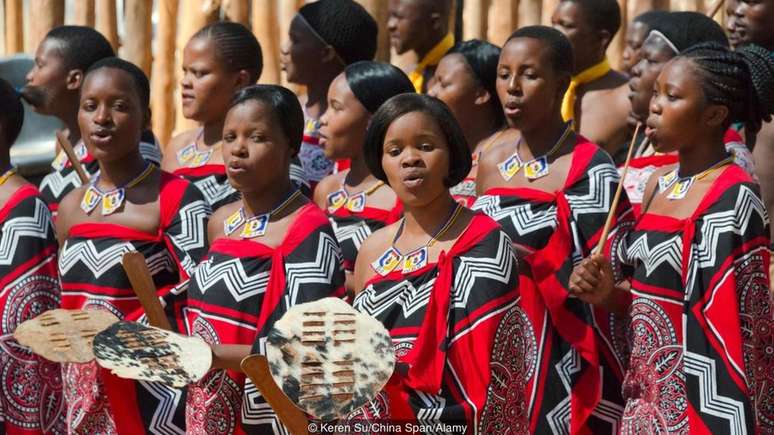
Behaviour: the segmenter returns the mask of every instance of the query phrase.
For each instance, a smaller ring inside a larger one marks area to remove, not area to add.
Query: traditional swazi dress
[[[59,266],[62,288],[62,307],[73,309],[99,309],[109,311],[121,319],[137,320],[144,311],[132,288],[121,263],[124,252],[138,251],[144,255],[159,294],[164,299],[166,312],[173,327],[183,330],[183,309],[186,296],[173,291],[173,285],[188,278],[193,268],[207,251],[206,231],[209,212],[209,207],[198,190],[189,182],[163,172],[161,178],[159,197],[160,211],[160,225],[157,233],[152,234],[116,224],[87,222],[72,226],[60,252]],[[117,433],[135,434],[150,433],[182,433],[185,429],[185,390],[168,388],[160,384],[137,382],[116,377],[93,363],[83,364],[65,364],[63,370],[68,425],[71,432],[92,434]]]
[[[505,407],[505,411],[486,414],[482,425],[491,433],[523,433],[616,433],[624,409],[620,390],[626,358],[625,323],[612,315],[569,296],[568,281],[575,264],[589,255],[598,242],[620,178],[608,153],[578,135],[571,164],[563,190],[551,193],[529,188],[491,188],[478,199],[474,208],[493,217],[516,244],[531,254],[525,256],[521,270],[519,314],[513,318],[529,338],[518,346],[511,346],[493,357],[493,363],[507,368],[508,390],[486,406]],[[624,195],[614,216],[605,250],[620,243],[620,237],[632,223],[630,209]],[[517,397],[522,395],[529,413],[529,428],[519,427]]]
[[[353,272],[356,258],[363,242],[374,232],[397,221],[402,215],[402,205],[398,199],[393,208],[389,210],[365,206],[367,195],[379,188],[378,184],[362,192],[350,196],[343,187],[327,196],[327,210],[329,218],[342,252],[343,264],[346,271]]]
[[[213,153],[220,151],[213,148],[203,151],[198,149],[195,140],[178,151],[176,157],[180,167],[173,171],[174,174],[190,181],[200,190],[213,211],[225,205],[240,200],[240,193],[232,187],[227,178],[225,165],[209,163]],[[294,158],[290,168],[290,178],[302,191],[305,195],[310,196],[309,184],[297,158]],[[197,139],[202,135],[198,134]]]
[[[350,418],[354,420],[369,419],[435,425],[466,425],[466,433],[487,433],[479,423],[489,389],[501,393],[507,379],[501,378],[498,367],[490,366],[490,359],[503,352],[509,341],[522,333],[505,320],[516,306],[518,294],[518,278],[517,263],[510,239],[492,219],[482,214],[476,214],[469,225],[448,252],[442,252],[438,261],[405,274],[399,269],[383,275],[377,273],[354,299],[353,307],[380,320],[390,332],[394,345],[397,362],[393,376],[378,397]],[[461,433],[458,426],[454,433]]]
[[[60,291],[56,266],[57,243],[51,220],[51,214],[34,186],[28,185],[17,190],[0,210],[0,307],[2,311],[0,345],[0,434],[20,434],[65,433],[65,405],[63,401],[60,366],[34,354],[18,344],[12,335],[18,325],[50,309],[58,308],[60,303]]]
[[[342,295],[344,278],[341,266],[339,249],[332,230],[324,213],[313,203],[302,208],[289,227],[281,245],[275,248],[260,243],[260,238],[238,240],[223,237],[215,240],[210,247],[207,259],[200,263],[188,284],[188,306],[185,310],[189,334],[198,336],[212,344],[233,344],[252,345],[260,333],[263,338],[270,328],[291,306],[326,297]],[[212,370],[198,383],[189,386],[186,415],[188,434],[245,434],[242,422],[253,430],[261,428],[271,434],[273,425],[277,433],[283,433],[270,408],[257,395],[255,388],[250,383],[243,408],[245,374],[229,370]]]
[[[63,150],[61,150],[52,163],[53,171],[43,178],[39,186],[42,198],[47,203],[55,218],[60,201],[70,192],[82,184],[80,178]],[[161,152],[158,144],[150,130],[143,133],[139,147],[142,157],[147,161],[159,166],[161,161]],[[92,177],[98,173],[99,167],[97,160],[89,154],[84,143],[80,141],[73,146],[75,154],[78,158],[87,174]]]
[[[768,218],[757,188],[746,173],[737,165],[730,165],[720,174],[690,218],[680,219],[645,212],[629,236],[627,245],[618,251],[622,259],[634,265],[631,281],[632,304],[629,310],[631,355],[623,390],[626,403],[621,434],[655,433],[662,434],[758,434],[774,432],[774,327],[769,290]]]

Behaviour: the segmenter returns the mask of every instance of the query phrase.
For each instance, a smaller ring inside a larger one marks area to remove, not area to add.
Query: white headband
[[[657,30],[651,30],[645,40],[646,43],[652,37],[659,37],[674,51],[675,55],[679,54],[681,52],[677,48],[664,34]]]

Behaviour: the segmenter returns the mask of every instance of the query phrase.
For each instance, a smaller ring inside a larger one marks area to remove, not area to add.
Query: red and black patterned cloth
[[[342,206],[332,213],[329,212],[329,218],[342,252],[343,264],[346,271],[353,272],[356,258],[362,244],[372,233],[400,219],[403,211],[402,205],[398,200],[392,210],[380,209],[366,206],[361,212],[353,212]]]
[[[645,213],[618,254],[635,268],[631,279],[632,303],[629,312],[631,344],[631,357],[623,388],[626,403],[621,430],[624,434],[650,433],[701,434],[737,433],[773,433],[774,428],[774,327],[769,290],[768,218],[756,186],[746,172],[736,165],[729,165],[718,177],[691,217],[682,219]]]
[[[489,401],[500,403],[504,378],[500,377],[500,370],[490,362],[491,351],[502,347],[496,343],[509,341],[509,334],[515,333],[503,319],[511,316],[516,305],[518,290],[517,264],[510,239],[492,219],[478,213],[450,250],[441,254],[437,262],[405,275],[400,271],[374,276],[354,299],[355,308],[380,320],[390,332],[394,344],[397,362],[394,374],[379,397],[349,419],[412,421],[423,423],[467,424],[468,433],[492,433],[484,429],[485,423],[475,427],[483,414],[497,412],[484,407],[490,394]],[[490,384],[497,386],[490,391]]]
[[[618,174],[610,155],[578,135],[565,185],[558,192],[547,192],[529,188],[492,188],[478,199],[474,207],[493,217],[520,248],[529,253],[522,262],[518,311],[510,320],[514,329],[524,331],[516,344],[502,347],[503,351],[493,356],[493,364],[501,365],[509,380],[503,402],[506,409],[486,424],[499,433],[616,433],[624,407],[620,389],[625,367],[626,347],[623,338],[626,324],[612,315],[569,296],[568,281],[575,263],[588,256],[598,243],[619,179]],[[619,245],[622,237],[633,222],[630,207],[625,198],[619,203],[605,247],[606,252]],[[527,413],[529,418],[526,428],[519,417]]]
[[[159,190],[160,226],[155,235],[120,225],[105,223],[83,223],[74,225],[70,230],[60,252],[59,271],[62,287],[62,307],[72,309],[99,309],[108,311],[123,319],[137,320],[144,312],[120,263],[125,252],[136,251],[144,255],[159,294],[165,300],[165,309],[172,325],[183,331],[182,312],[187,296],[173,290],[173,285],[186,279],[207,250],[206,229],[210,209],[199,190],[189,182],[167,173],[162,173]],[[132,381],[115,377],[92,362],[88,364],[63,364],[63,378],[69,430],[79,433],[183,433],[185,426],[185,390],[169,388],[159,384]]]
[[[16,342],[12,335],[18,325],[50,309],[58,308],[60,301],[60,291],[57,273],[57,243],[49,210],[34,186],[26,185],[15,192],[0,210],[0,308],[2,315],[0,322],[0,344],[2,351],[0,360],[0,433],[12,435],[27,435],[47,433],[66,434],[65,415],[60,366],[34,354]]]
[[[273,248],[254,240],[216,239],[211,245],[207,259],[200,264],[187,284],[188,306],[184,311],[189,334],[199,336],[209,343],[251,345],[258,340],[264,339],[272,325],[292,306],[326,297],[342,295],[344,279],[340,253],[332,230],[324,213],[313,204],[308,204],[301,209],[289,228],[281,245]],[[215,370],[208,373],[203,380],[189,387],[186,420],[188,433],[214,434],[271,433],[285,433],[275,415],[256,390],[243,373],[226,370]]]

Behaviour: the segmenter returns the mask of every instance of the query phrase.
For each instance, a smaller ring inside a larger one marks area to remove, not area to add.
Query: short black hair
[[[664,10],[651,10],[642,13],[635,17],[632,21],[644,24],[644,25],[650,29],[654,24],[659,22],[663,18],[671,12]]]
[[[620,29],[621,21],[621,10],[617,0],[561,0],[561,2],[565,2],[569,1],[578,4],[584,12],[584,16],[591,27],[596,30],[606,30],[610,35],[610,41]]]
[[[574,69],[574,56],[572,46],[566,36],[561,32],[551,27],[540,25],[533,25],[520,28],[511,34],[505,44],[516,38],[530,38],[540,40],[549,48],[551,65],[555,71],[561,75],[565,75],[572,76]]]
[[[490,95],[489,103],[492,108],[496,118],[497,125],[503,125],[505,121],[504,113],[497,93],[496,86],[497,70],[501,49],[495,45],[485,41],[474,39],[458,43],[448,51],[446,55],[456,54],[460,54],[470,68],[476,80],[480,86],[487,90]]]
[[[228,71],[236,72],[243,69],[251,74],[251,82],[255,83],[261,75],[263,66],[261,46],[252,32],[240,23],[225,21],[220,21],[207,25],[196,32],[191,39],[202,38],[207,38],[212,40],[216,47],[216,56],[225,64]]]
[[[774,108],[774,62],[768,50],[753,44],[745,46],[734,51],[720,44],[710,42],[696,45],[688,49],[678,57],[690,58],[699,73],[701,86],[709,103],[728,106],[729,114],[726,127],[732,123],[739,122],[744,123],[746,131],[754,134],[760,130],[763,121],[770,121]]]
[[[347,65],[362,60],[373,60],[377,49],[378,25],[371,15],[359,4],[352,0],[319,0],[314,2],[305,4],[298,13],[326,43],[330,45]]]
[[[230,110],[236,106],[249,101],[255,101],[266,105],[270,107],[280,125],[282,130],[286,137],[289,145],[295,154],[299,151],[303,137],[304,127],[304,118],[303,111],[297,97],[293,92],[286,88],[278,85],[256,84],[241,89],[234,96],[231,102],[229,109]]]
[[[382,167],[383,144],[388,129],[395,120],[409,113],[416,112],[421,112],[434,119],[444,134],[449,150],[449,172],[444,181],[446,186],[450,187],[459,184],[469,173],[472,166],[472,157],[462,130],[448,107],[440,100],[434,97],[413,93],[408,93],[395,96],[386,101],[373,116],[367,130],[364,148],[364,155],[367,166],[373,175],[378,179],[387,183],[387,177]]]
[[[414,92],[414,87],[408,77],[403,71],[391,64],[369,61],[360,61],[346,67],[344,73],[347,83],[354,95],[363,106],[372,114],[376,112],[382,104],[392,97],[400,94]]]
[[[135,89],[140,99],[143,110],[148,110],[150,102],[150,86],[148,78],[142,70],[134,64],[128,61],[115,57],[109,57],[98,61],[89,67],[85,75],[84,80],[90,74],[100,69],[106,68],[122,70],[130,75],[135,86]]]
[[[58,49],[68,69],[79,69],[85,72],[96,62],[102,59],[116,56],[115,52],[109,42],[101,33],[90,27],[70,25],[62,25],[54,28],[48,32],[44,39],[58,41],[59,45]]]
[[[10,146],[16,141],[22,129],[24,118],[24,108],[19,94],[10,83],[0,77],[0,105],[3,109],[0,112],[0,125],[5,143]]]

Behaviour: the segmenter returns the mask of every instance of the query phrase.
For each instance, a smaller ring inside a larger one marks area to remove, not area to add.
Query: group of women
[[[631,51],[631,118],[644,124],[648,146],[639,147],[631,167],[642,182],[629,183],[620,201],[614,201],[620,171],[608,153],[579,134],[562,118],[561,104],[574,72],[573,49],[564,34],[545,25],[519,28],[500,48],[482,41],[460,42],[440,60],[425,95],[416,94],[408,76],[394,66],[372,61],[376,34],[373,19],[352,0],[322,0],[304,6],[293,21],[289,44],[283,48],[283,70],[310,90],[304,103],[283,86],[255,85],[261,71],[261,46],[243,25],[223,22],[209,25],[192,36],[183,53],[182,113],[201,125],[172,139],[159,166],[141,153],[140,145],[150,120],[148,79],[136,66],[114,57],[100,58],[81,71],[76,127],[88,158],[98,163],[89,182],[59,198],[54,232],[49,209],[37,190],[10,169],[0,179],[0,258],[4,338],[23,320],[53,307],[108,310],[119,318],[142,321],[143,310],[120,263],[124,252],[143,253],[171,323],[178,332],[203,338],[219,361],[202,380],[183,389],[117,378],[93,363],[54,365],[3,338],[2,411],[7,433],[285,433],[275,414],[238,366],[244,356],[263,352],[268,331],[291,305],[338,296],[382,322],[392,335],[397,363],[393,376],[378,397],[345,420],[465,423],[468,433],[764,433],[774,432],[774,339],[769,287],[769,221],[754,178],[743,168],[746,146],[737,131],[752,139],[774,110],[774,58],[754,44],[731,50],[721,28],[699,13],[665,13],[644,24],[641,46]],[[11,109],[0,114],[0,163],[9,168],[8,151],[21,125],[19,96],[1,81],[0,101]],[[64,43],[55,34],[40,45],[62,56]],[[325,161],[343,169],[321,178]]]

